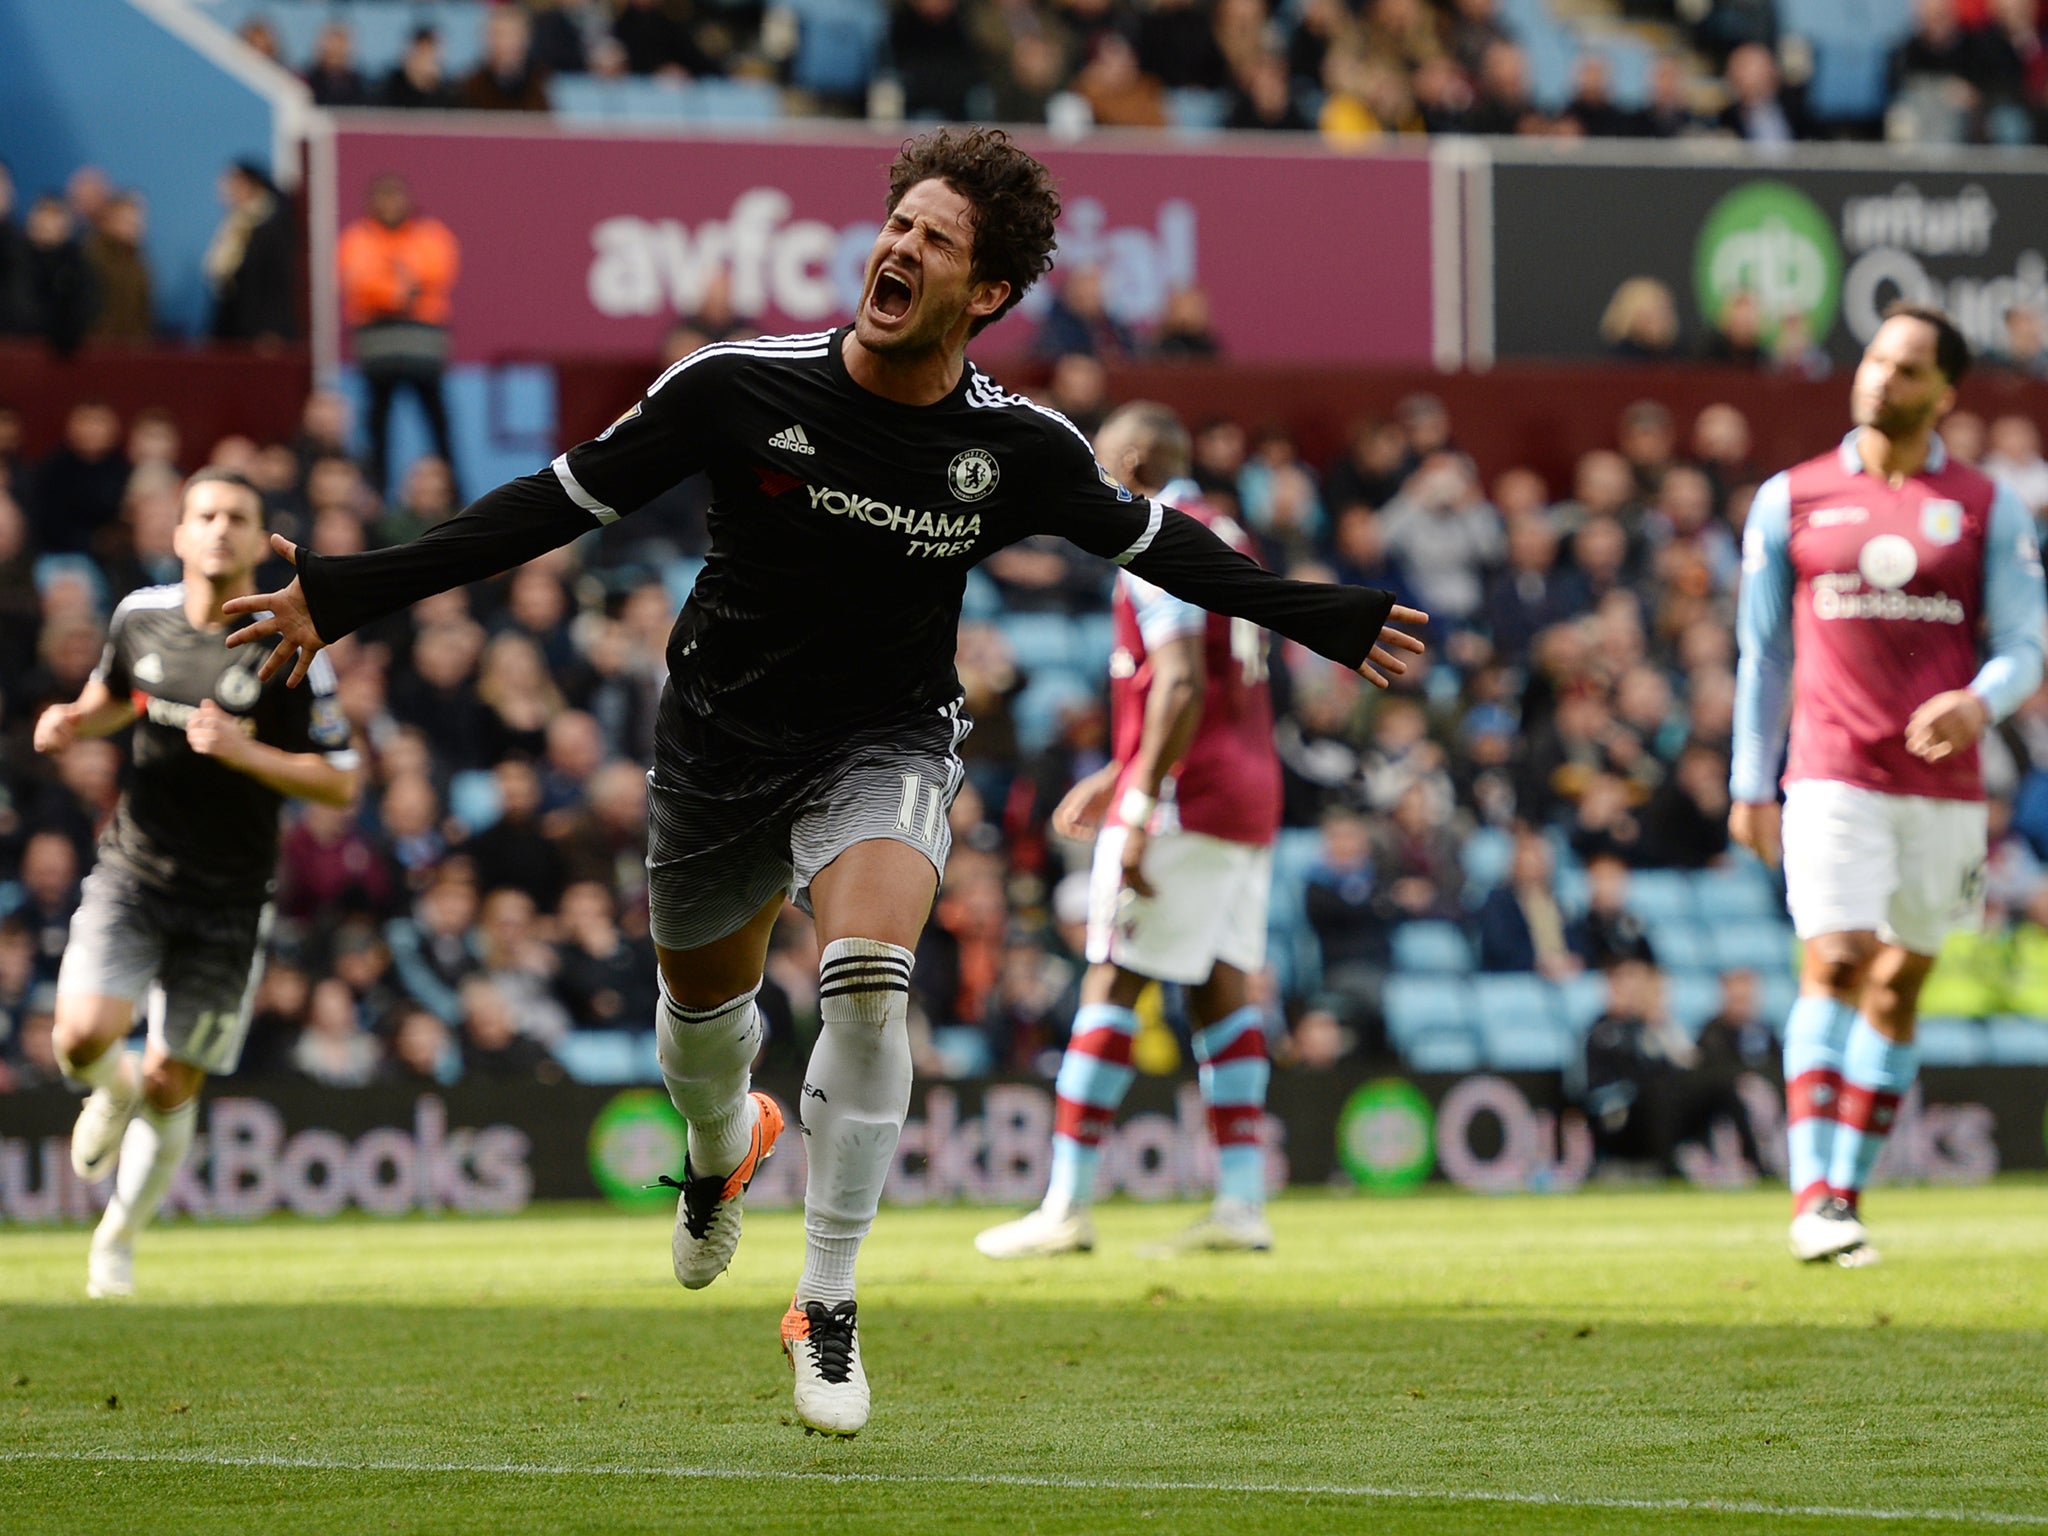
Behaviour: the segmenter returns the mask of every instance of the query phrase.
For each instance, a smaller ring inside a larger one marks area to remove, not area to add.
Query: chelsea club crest
[[[239,666],[223,671],[216,682],[215,693],[220,703],[231,712],[245,712],[255,704],[261,692],[261,683],[252,671]]]
[[[948,485],[958,501],[969,502],[980,500],[994,490],[999,478],[999,468],[992,454],[982,448],[971,448],[962,451],[952,459],[947,472]]]

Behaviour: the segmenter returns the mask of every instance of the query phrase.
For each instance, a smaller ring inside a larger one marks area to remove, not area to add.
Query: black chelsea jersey
[[[434,591],[500,571],[633,511],[684,478],[704,472],[713,486],[710,555],[672,635],[658,744],[703,755],[810,757],[950,705],[960,693],[952,662],[965,578],[973,564],[1028,535],[1057,534],[1202,606],[1255,619],[1355,667],[1375,640],[1392,600],[1385,594],[1283,581],[1224,545],[1198,523],[1122,487],[1096,464],[1089,443],[1065,417],[1004,390],[970,363],[949,395],[930,406],[901,405],[862,388],[846,370],[847,329],[709,345],[668,369],[605,433],[558,456],[547,469],[500,488],[407,546],[347,557],[300,556],[300,579],[315,626],[327,641]]]
[[[184,612],[182,584],[140,589],[117,605],[96,679],[136,707],[129,778],[100,842],[99,857],[158,893],[202,905],[259,904],[273,886],[277,856],[279,811],[285,797],[253,777],[191,750],[185,726],[207,698],[241,720],[256,739],[289,752],[321,752],[339,767],[354,766],[349,727],[337,704],[333,669],[317,656],[305,689],[287,689],[282,677],[265,684],[256,677],[265,648],[228,649],[221,632],[194,628]]]

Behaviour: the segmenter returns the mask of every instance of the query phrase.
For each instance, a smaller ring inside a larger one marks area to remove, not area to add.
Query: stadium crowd
[[[1720,403],[1683,422],[1651,399],[1628,408],[1611,443],[1587,447],[1567,487],[1512,465],[1483,480],[1440,401],[1417,394],[1387,418],[1360,422],[1334,463],[1308,464],[1285,433],[1221,419],[1195,423],[1196,478],[1254,532],[1269,564],[1297,575],[1391,588],[1435,616],[1432,657],[1388,696],[1289,644],[1270,655],[1285,776],[1284,889],[1275,896],[1275,961],[1262,981],[1278,1056],[1312,1068],[1383,1051],[1379,1004],[1405,928],[1461,929],[1481,970],[1562,979],[1657,961],[1626,894],[1631,877],[1724,864],[1738,531],[1760,474],[1742,411]],[[621,524],[491,583],[430,600],[333,648],[343,703],[372,768],[355,811],[295,805],[283,839],[274,960],[262,985],[246,1070],[298,1072],[331,1084],[498,1074],[559,1078],[554,1049],[572,1030],[644,1026],[654,1011],[654,966],[646,929],[644,776],[670,624],[705,549],[704,497],[687,484]],[[118,742],[81,742],[52,762],[28,750],[36,712],[80,692],[122,594],[178,575],[170,547],[181,473],[210,462],[243,470],[264,492],[273,529],[330,553],[401,541],[457,510],[447,464],[418,458],[387,503],[370,487],[344,399],[316,391],[291,442],[183,443],[170,415],[79,401],[51,452],[25,460],[12,412],[0,408],[0,1064],[9,1084],[48,1081],[52,985],[79,879],[122,780]],[[963,746],[969,774],[952,813],[956,849],[913,982],[921,1071],[1046,1070],[1062,1043],[1078,987],[1087,852],[1049,829],[1050,808],[1107,750],[1103,623],[1110,569],[1062,545],[1025,543],[996,555],[973,577],[957,662],[976,727]],[[1934,980],[1930,1013],[2048,1009],[2048,700],[2037,698],[1987,744],[1994,800],[1993,929]],[[817,954],[793,908],[776,938],[765,995],[771,1064],[795,1069],[815,1027]],[[1947,441],[2048,511],[2048,466],[2030,420],[1956,416]],[[1089,428],[1108,404],[1073,370],[1056,370],[1050,396]],[[1767,1027],[1738,975],[1722,1012],[1731,1041]],[[1609,1013],[1657,985],[1618,980]]]
[[[553,78],[741,79],[792,89],[786,110],[918,120],[978,120],[1128,127],[1201,126],[1313,132],[1352,148],[1397,135],[1444,133],[1663,138],[1714,134],[1770,143],[1841,137],[2014,144],[2041,141],[2048,71],[2035,0],[1902,0],[1863,20],[1819,6],[1756,0],[1635,0],[1571,9],[1576,29],[1543,0],[1142,0],[902,0],[898,3],[687,4],[685,0],[529,0],[491,10],[475,67],[453,70],[431,25],[413,32],[388,68],[360,66],[349,22],[335,18],[298,57],[289,52],[276,21],[296,0],[274,0],[240,22],[243,40],[304,77],[322,105],[548,111]],[[1644,77],[1617,93],[1618,59]],[[1889,21],[1895,34],[1872,40],[1871,21]],[[1555,66],[1561,90],[1538,78]]]

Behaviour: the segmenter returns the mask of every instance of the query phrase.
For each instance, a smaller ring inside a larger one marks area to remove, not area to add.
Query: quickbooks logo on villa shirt
[[[1743,184],[1717,201],[1701,227],[1694,255],[1695,298],[1703,318],[1716,325],[1732,295],[1747,290],[1758,300],[1766,336],[1773,334],[1783,316],[1803,315],[1812,341],[1824,343],[1838,316],[1843,270],[1841,247],[1830,220],[1808,196],[1782,181],[1757,181]]]

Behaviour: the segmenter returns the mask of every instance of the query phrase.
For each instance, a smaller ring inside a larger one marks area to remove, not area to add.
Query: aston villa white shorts
[[[1986,806],[1981,802],[1894,795],[1829,780],[1799,780],[1787,786],[1783,818],[1783,850],[1789,907],[1800,938],[1835,932],[1874,931],[1884,941],[1925,956],[1936,956],[1949,932],[1982,924],[1988,835]]]
[[[1122,888],[1121,863],[1127,832],[1120,824],[1106,827],[1097,838],[1091,876],[1087,955],[1091,963],[1109,962],[1141,976],[1190,985],[1206,981],[1219,961],[1249,973],[1263,966],[1272,868],[1271,849],[1190,832],[1156,834],[1149,839],[1142,868],[1156,895],[1140,898]]]

